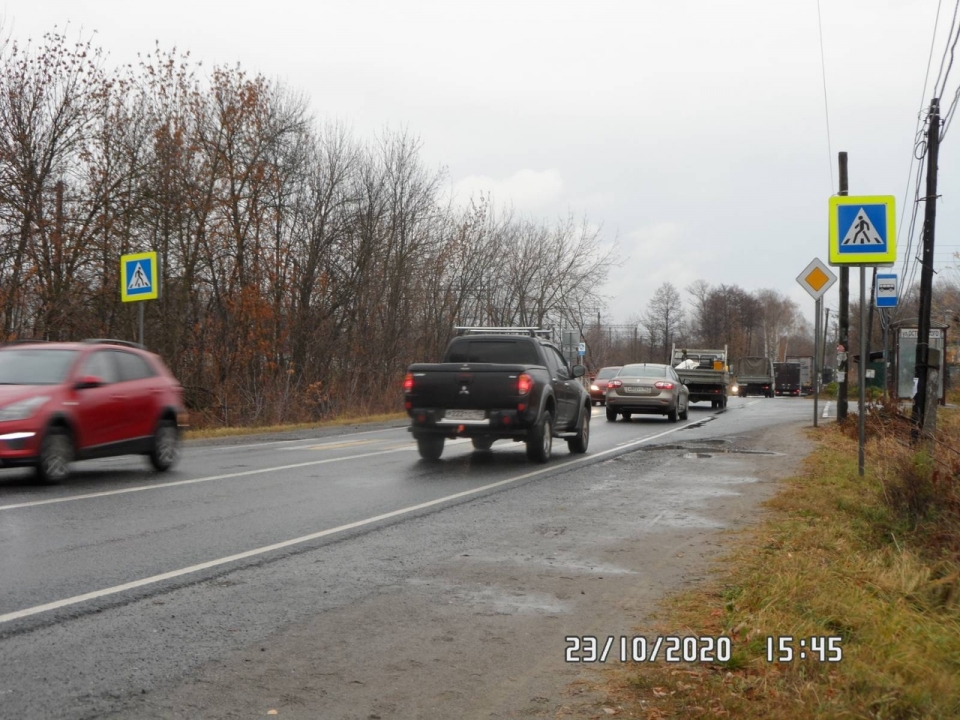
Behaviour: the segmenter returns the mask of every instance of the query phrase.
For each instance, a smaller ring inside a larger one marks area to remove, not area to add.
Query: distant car
[[[592,381],[589,389],[590,397],[593,403],[605,404],[608,381],[616,376],[622,366],[608,366],[600,369],[595,377]]]
[[[606,417],[608,421],[615,421],[620,414],[625,420],[629,420],[633,414],[661,414],[666,416],[670,422],[676,422],[680,419],[687,419],[689,406],[689,390],[680,380],[675,370],[670,365],[647,363],[624,365],[619,371],[616,377],[610,380],[607,387],[606,404]]]
[[[69,476],[71,461],[130,454],[147,455],[156,471],[166,471],[179,460],[180,429],[187,424],[182,387],[158,356],[132,343],[95,340],[69,343],[18,343],[0,347],[0,467],[33,466],[41,482],[60,482]]]

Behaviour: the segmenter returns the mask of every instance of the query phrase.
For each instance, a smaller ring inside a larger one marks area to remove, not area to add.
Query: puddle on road
[[[685,443],[680,443],[652,446],[640,449],[644,451],[675,450],[684,451],[684,459],[707,459],[718,455],[739,454],[769,456],[780,456],[782,453],[760,449],[751,449],[734,447],[730,440],[718,439],[706,439]]]

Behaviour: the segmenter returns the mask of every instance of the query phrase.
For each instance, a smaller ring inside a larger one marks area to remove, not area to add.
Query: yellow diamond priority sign
[[[819,258],[815,258],[797,278],[798,283],[816,300],[820,299],[832,285],[836,282],[837,278],[828,267]]]

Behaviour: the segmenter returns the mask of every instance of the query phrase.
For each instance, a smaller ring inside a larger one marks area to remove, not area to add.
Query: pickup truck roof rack
[[[455,326],[455,330],[458,336],[470,334],[517,334],[535,337],[539,335],[548,337],[552,336],[552,331],[548,329],[543,329],[536,327],[491,327],[469,326]]]
[[[112,344],[135,348],[138,349],[146,349],[142,344],[135,342],[118,339],[102,338],[91,338],[89,339],[85,339],[81,342],[88,344]]]

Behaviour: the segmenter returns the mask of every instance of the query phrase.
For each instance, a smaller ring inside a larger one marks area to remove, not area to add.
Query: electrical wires
[[[824,102],[826,121],[826,127],[828,147],[828,177],[830,177],[831,189],[831,194],[834,194],[833,184],[832,157],[833,159],[832,149],[826,81],[824,51],[822,23],[820,5],[820,1],[817,0],[818,22],[820,45],[821,63],[823,84]]]
[[[909,289],[915,280],[920,260],[914,256],[914,246],[927,148],[926,140],[929,118],[929,110],[926,104],[926,96],[936,39],[942,0],[939,0],[937,10],[921,99],[921,108],[918,113],[914,146],[908,171],[907,187],[905,188],[903,207],[906,207],[910,184],[914,183],[914,194],[911,211],[902,271],[903,282],[899,284],[898,295],[902,297]],[[957,0],[947,36],[947,41],[940,65],[937,78],[933,85],[935,97],[940,97],[945,89],[953,63],[956,45],[960,37],[960,28],[957,24],[960,0]],[[960,87],[944,119],[941,128],[940,139],[944,135],[960,97]],[[898,235],[902,238],[904,214],[901,214]],[[918,161],[915,180],[913,178],[914,161]]]

